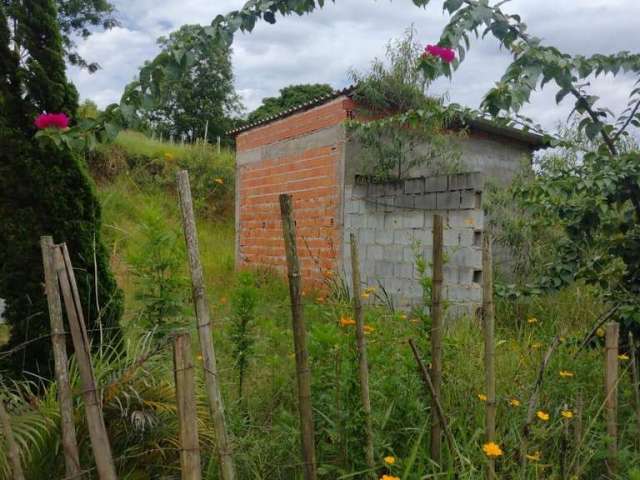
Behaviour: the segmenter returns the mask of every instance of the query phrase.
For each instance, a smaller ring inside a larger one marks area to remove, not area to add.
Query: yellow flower
[[[407,319],[407,315],[405,314],[401,314],[400,317],[400,319],[405,320]]]
[[[351,318],[346,316],[342,316],[339,321],[340,325],[340,326],[344,327],[354,325],[356,324],[355,320],[354,320]]]
[[[596,330],[596,335],[599,337],[604,337],[605,333],[605,330],[601,327]]]
[[[542,421],[548,421],[550,417],[549,414],[543,411],[538,411],[536,414],[537,417]]]
[[[479,393],[481,394],[477,394],[478,399],[481,401],[485,402],[489,399],[488,398],[485,394]]]
[[[541,458],[541,452],[539,451],[537,451],[532,454],[527,454],[525,455],[528,460],[535,462],[539,461]]]
[[[392,465],[396,462],[395,457],[391,456],[388,456],[384,457],[384,462],[388,465]]]
[[[224,180],[221,178],[216,178],[215,177],[214,182],[219,184],[222,185],[224,184]]]
[[[530,346],[534,349],[540,349],[542,347],[542,343],[538,342],[535,342]]]
[[[575,376],[575,373],[571,371],[565,370],[561,370],[559,373],[560,377],[565,378],[570,378]]]
[[[385,474],[379,479],[382,480],[400,480],[400,478],[398,477]]]
[[[620,354],[619,356],[618,354],[618,359],[622,361],[626,361],[629,360],[629,356],[625,354]]]
[[[368,299],[370,295],[371,294],[364,292],[366,293],[362,293],[361,296],[364,299]]]
[[[170,161],[174,159],[174,155],[169,152],[165,152],[164,155],[165,160]]]
[[[504,454],[501,448],[497,443],[493,442],[489,442],[484,444],[482,448],[486,456],[490,458],[495,458],[500,456]]]
[[[371,333],[375,331],[374,327],[373,327],[369,325],[364,325],[363,329],[365,334],[367,334]]]
[[[514,398],[509,401],[509,405],[515,407],[519,407],[521,404],[521,402],[517,399]]]
[[[417,318],[413,318],[409,321],[412,323],[416,324],[420,322],[421,321]]]
[[[531,317],[527,319],[527,323],[532,324],[538,323],[538,319],[534,317]]]
[[[375,292],[376,290],[376,288],[374,287],[367,287],[364,291],[364,293],[369,294],[371,294]]]
[[[334,272],[331,270],[327,270],[323,272],[323,273],[326,278],[332,278],[334,276]]]
[[[197,360],[201,361],[203,360],[203,356],[200,354],[198,355],[197,356]]]
[[[573,412],[570,410],[562,410],[561,413],[562,417],[566,419],[570,419],[573,418]]]

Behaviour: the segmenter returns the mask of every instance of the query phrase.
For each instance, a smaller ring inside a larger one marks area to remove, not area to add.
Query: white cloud
[[[374,56],[382,56],[388,39],[400,37],[408,26],[414,23],[424,44],[436,41],[447,20],[439,1],[424,9],[417,9],[409,0],[336,0],[335,4],[327,2],[325,8],[307,16],[281,18],[275,26],[260,21],[252,34],[237,34],[234,46],[233,61],[237,88],[248,110],[255,108],[263,97],[276,95],[280,88],[293,83],[321,82],[341,87],[349,83],[348,71],[352,68],[365,70]],[[71,77],[84,97],[92,98],[102,106],[119,99],[122,89],[134,76],[144,61],[153,58],[157,51],[156,38],[189,23],[208,24],[215,16],[241,7],[245,0],[135,0],[116,0],[123,27],[107,32],[97,32],[81,45],[81,53],[89,60],[99,62],[104,68],[92,76],[71,68]],[[638,38],[634,19],[640,15],[640,3],[635,0],[515,0],[504,7],[510,11],[520,13],[529,26],[529,32],[572,54],[609,53],[635,47],[633,40]],[[439,79],[432,87],[434,92],[447,95],[451,100],[473,107],[478,106],[484,93],[498,80],[509,61],[509,56],[498,48],[492,39],[474,42],[471,52],[451,82]],[[534,96],[535,103],[527,107],[524,112],[549,127],[566,117],[571,107],[568,100],[556,109],[552,89]],[[623,78],[611,83],[608,78],[593,81],[594,89],[619,112],[624,106],[631,81]]]

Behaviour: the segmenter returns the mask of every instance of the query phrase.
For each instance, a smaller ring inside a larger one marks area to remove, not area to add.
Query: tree
[[[63,112],[72,117],[77,109],[77,92],[66,79],[64,57],[55,4],[52,0],[33,0],[13,4],[11,10],[0,3],[0,158],[0,243],[0,296],[7,301],[6,318],[11,327],[11,340],[4,348],[9,350],[27,342],[18,353],[2,358],[1,367],[18,374],[28,371],[47,377],[51,374],[51,354],[47,305],[42,287],[43,271],[39,242],[40,235],[51,234],[56,242],[66,242],[72,257],[88,328],[93,338],[99,338],[96,329],[101,324],[106,338],[118,338],[117,324],[122,308],[122,297],[108,268],[108,256],[101,241],[100,228],[100,206],[83,161],[70,150],[34,140],[34,119],[39,112]]]
[[[332,94],[334,90],[329,84],[300,84],[298,85],[291,85],[281,89],[279,97],[268,97],[263,99],[261,106],[249,114],[247,118],[248,123],[260,122],[281,112],[309,101]]]
[[[157,40],[164,53],[178,49],[182,52],[183,58],[188,65],[179,75],[174,73],[164,76],[158,85],[158,99],[144,109],[142,118],[166,137],[172,135],[177,138],[184,136],[191,138],[204,137],[206,123],[209,140],[223,135],[230,125],[228,118],[230,114],[238,112],[241,106],[233,84],[233,75],[230,57],[231,51],[228,46],[210,41],[203,42],[200,36],[203,27],[196,25],[184,25],[178,31],[171,33],[169,37],[162,37]]]
[[[81,103],[78,107],[77,112],[78,118],[87,119],[97,119],[100,113],[98,107],[96,103],[89,99],[85,99],[85,101]]]
[[[100,67],[96,62],[89,63],[79,55],[76,49],[76,44],[72,38],[79,35],[83,40],[90,36],[94,27],[100,26],[105,30],[110,29],[118,25],[118,21],[114,18],[115,8],[109,0],[56,0],[58,11],[58,20],[62,35],[62,41],[67,61],[71,64],[86,68],[93,73]]]

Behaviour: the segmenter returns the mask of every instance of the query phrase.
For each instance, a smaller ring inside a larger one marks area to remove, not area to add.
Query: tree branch
[[[633,119],[636,113],[640,107],[640,101],[639,99],[633,110],[622,127],[616,132],[613,138],[613,141],[616,141],[625,130]]]
[[[583,95],[572,85],[570,91],[578,101],[583,100],[585,107],[585,109],[593,121],[602,126],[602,122],[598,118],[596,114],[588,103]],[[617,156],[618,154],[617,150],[613,141],[602,127],[600,129],[600,133],[612,156]]]

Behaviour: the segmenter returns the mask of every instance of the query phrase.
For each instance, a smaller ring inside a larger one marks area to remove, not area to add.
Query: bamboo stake
[[[361,397],[364,418],[366,439],[365,444],[365,454],[367,465],[371,470],[368,475],[373,478],[377,477],[375,472],[374,445],[369,386],[369,375],[366,342],[364,331],[364,325],[363,310],[361,300],[361,286],[360,267],[358,247],[356,237],[354,233],[350,233],[352,272],[353,307],[356,324],[356,336]]]
[[[609,437],[608,454],[606,465],[610,476],[615,477],[617,469],[617,394],[618,372],[619,324],[616,322],[611,322],[606,325],[605,352],[605,356],[606,364],[605,368],[606,406],[606,413],[607,435]]]
[[[10,418],[5,408],[4,401],[1,397],[0,400],[0,423],[5,441],[6,445],[5,447],[13,475],[12,480],[23,480],[25,479],[20,459],[18,447],[12,430]]]
[[[68,258],[68,252],[64,244],[59,248],[54,249],[54,256],[55,266],[63,297],[79,371],[88,429],[98,473],[100,480],[116,480],[116,473],[99,399],[97,393],[90,355],[90,348],[86,333],[84,318],[75,286],[75,277]]]
[[[485,393],[487,397],[486,406],[485,432],[486,442],[495,442],[496,396],[495,353],[495,326],[493,296],[493,282],[491,236],[491,232],[487,229],[483,234],[482,255],[483,279],[483,316],[485,383]],[[489,480],[496,478],[495,471],[495,459],[489,459],[489,467],[487,471]]]
[[[299,260],[297,251],[295,222],[293,216],[292,196],[282,193],[279,197],[288,274],[292,314],[292,323],[294,342],[298,391],[298,403],[301,427],[301,439],[304,468],[304,480],[316,480],[316,469],[314,431],[311,397],[311,379],[306,342],[306,334],[303,315],[303,306],[301,300],[301,278]]]
[[[433,461],[439,465],[441,461],[442,427],[435,403],[441,395],[442,373],[443,365],[442,342],[444,325],[443,318],[442,294],[444,257],[443,244],[443,219],[441,215],[433,215],[433,224],[432,290],[431,307],[431,361],[432,365],[431,374],[435,395],[432,396],[432,417],[431,421],[430,454]]]
[[[189,333],[182,333],[175,336],[174,341],[174,360],[177,409],[179,424],[181,478],[185,480],[201,480],[201,473],[200,452],[198,439],[194,368],[191,347],[191,339]]]
[[[235,466],[232,454],[231,442],[226,425],[224,406],[219,384],[216,358],[214,349],[210,315],[204,282],[203,270],[200,258],[196,226],[188,173],[185,169],[177,173],[177,180],[185,239],[186,241],[195,307],[200,345],[203,358],[203,364],[206,388],[209,401],[209,407],[216,433],[218,453],[220,460],[222,476],[222,480],[234,480],[236,476]]]
[[[455,440],[448,424],[440,398],[440,396],[436,391],[430,374],[422,359],[415,343],[413,339],[409,339],[408,342],[411,348],[423,380],[423,382],[427,388],[427,393],[431,398],[435,407],[435,411],[444,430],[448,446],[452,454],[455,453],[461,467],[463,463],[461,455],[456,445]]]
[[[637,426],[637,432],[636,439],[640,432],[640,381],[638,372],[637,355],[634,336],[632,332],[628,332],[628,338],[630,351],[630,355],[632,380],[632,388],[634,396],[634,403]]]
[[[72,478],[80,478],[82,474],[80,464],[78,447],[74,422],[74,409],[68,371],[68,359],[60,294],[54,261],[54,244],[51,236],[43,236],[40,240],[44,270],[45,288],[50,320],[55,373],[57,386],[57,393],[61,414],[61,430],[66,476]]]

